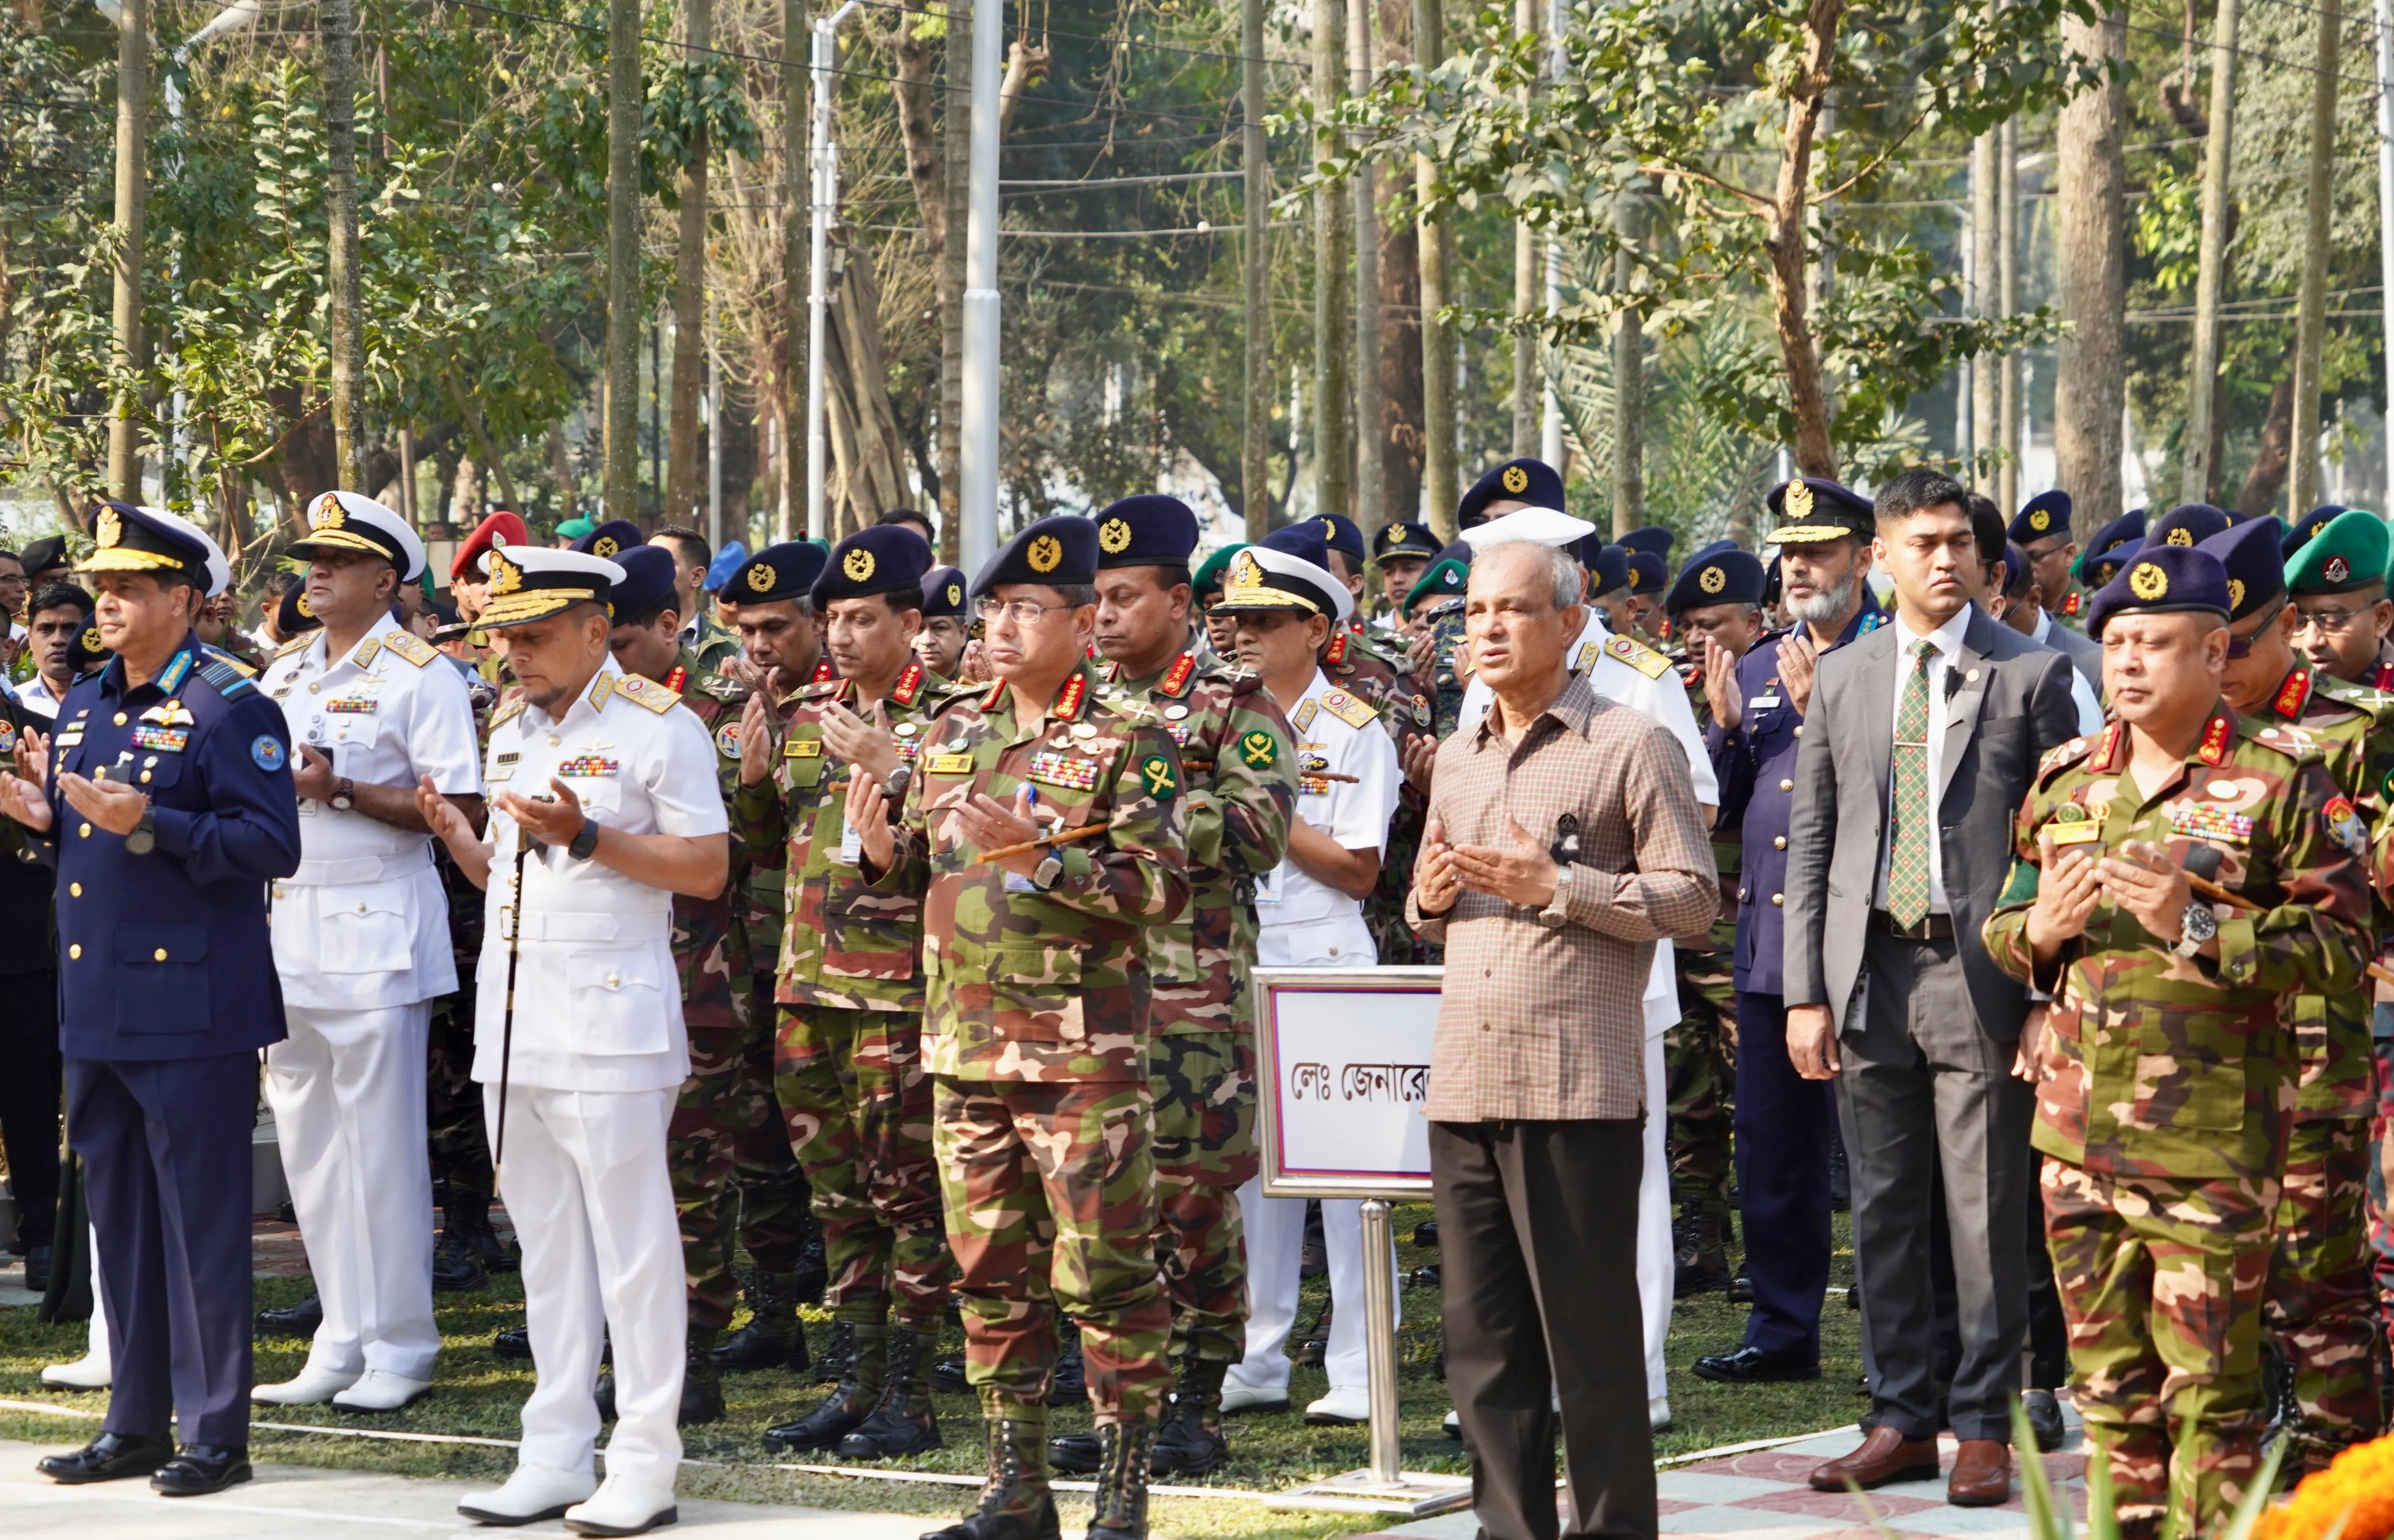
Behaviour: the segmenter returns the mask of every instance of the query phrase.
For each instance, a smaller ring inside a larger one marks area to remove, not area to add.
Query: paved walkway
[[[254,1481],[213,1496],[175,1500],[155,1494],[140,1480],[64,1488],[35,1473],[33,1463],[54,1448],[0,1440],[0,1528],[12,1537],[54,1536],[87,1540],[382,1540],[386,1537],[488,1537],[498,1534],[560,1535],[568,1533],[557,1520],[502,1532],[476,1526],[455,1514],[461,1494],[486,1485],[274,1465],[261,1465]],[[915,1540],[927,1525],[922,1518],[752,1504],[685,1500],[679,1503],[679,1523],[664,1533],[702,1533],[713,1540]]]

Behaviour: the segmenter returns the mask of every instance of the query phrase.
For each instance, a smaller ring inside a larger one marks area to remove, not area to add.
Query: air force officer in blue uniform
[[[266,920],[267,884],[296,870],[301,844],[284,717],[235,665],[204,649],[191,625],[211,583],[206,538],[175,516],[112,502],[94,516],[97,623],[114,661],[70,689],[44,754],[20,757],[20,775],[0,776],[0,809],[32,832],[43,859],[56,865],[61,1020],[70,1139],[83,1161],[114,1365],[114,1389],[101,1434],[82,1451],[42,1460],[44,1473],[71,1483],[154,1473],[152,1486],[174,1496],[213,1492],[245,1479],[251,1374],[251,1139],[261,1048],[283,1036],[283,1019]]]

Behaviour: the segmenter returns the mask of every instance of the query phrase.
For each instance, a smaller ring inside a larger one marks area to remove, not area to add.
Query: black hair
[[[876,527],[903,523],[920,524],[932,532],[932,535],[935,540],[939,529],[936,521],[928,513],[910,508],[898,508],[887,511],[878,516],[875,521]]]
[[[1888,523],[1945,504],[1967,509],[1969,494],[1958,481],[1938,470],[1916,467],[1901,472],[1877,493],[1874,505],[1874,519],[1883,529]],[[1999,534],[1994,556],[2000,558],[2001,546]],[[1981,538],[1981,553],[1986,549]]]
[[[78,586],[65,582],[54,581],[45,585],[34,593],[27,607],[26,615],[29,622],[35,615],[49,610],[62,608],[77,609],[87,620],[96,610],[96,601],[91,594]]]
[[[1998,508],[1992,499],[1974,491],[1964,497],[1962,505],[1970,521],[1975,544],[1982,562],[1993,564],[2003,560],[2007,541],[2006,525]]]
[[[657,531],[651,540],[670,540],[679,546],[685,559],[692,560],[701,567],[706,566],[711,560],[714,554],[707,541],[697,530],[685,526],[666,526]]]

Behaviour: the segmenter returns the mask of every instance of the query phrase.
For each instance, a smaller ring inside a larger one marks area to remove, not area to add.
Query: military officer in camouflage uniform
[[[678,973],[692,1069],[679,1092],[668,1131],[669,1165],[688,1278],[690,1327],[679,1417],[684,1426],[719,1419],[723,1405],[713,1346],[730,1323],[738,1299],[731,1262],[735,1231],[763,1275],[784,1275],[796,1270],[804,1202],[793,1191],[794,1167],[770,1082],[755,1072],[748,1052],[753,980],[743,863],[735,853],[730,876],[721,893],[704,900],[677,894],[673,901],[672,952]],[[674,553],[661,545],[624,547],[614,559],[627,575],[614,586],[611,650],[623,671],[661,684],[694,714],[712,740],[726,799],[736,782],[742,709],[750,696],[746,687],[701,665],[684,645]]]
[[[1145,1535],[1148,1464],[1171,1377],[1167,1358],[1171,1313],[1151,1247],[1157,1218],[1147,1062],[1154,928],[1179,921],[1190,902],[1183,822],[1184,773],[1173,738],[1147,709],[1104,692],[1086,654],[1094,635],[1098,530],[1085,518],[1036,520],[999,551],[974,579],[994,685],[956,697],[933,723],[894,824],[881,782],[852,777],[846,819],[859,833],[863,872],[882,892],[919,894],[925,908],[925,1062],[935,1077],[935,1145],[967,1334],[967,1373],[988,1420],[988,1476],[975,1513],[938,1533],[940,1540],[1021,1540],[1058,1533],[1047,1472],[1045,1398],[1057,1353],[1057,1312],[1079,1323],[1101,1454],[1091,1534],[1108,1540]]]
[[[1192,901],[1186,921],[1154,932],[1150,1068],[1159,1214],[1154,1250],[1174,1310],[1172,1355],[1179,1369],[1171,1415],[1159,1433],[1151,1468],[1157,1475],[1202,1476],[1228,1462],[1219,1415],[1224,1375],[1244,1351],[1246,1270],[1237,1190],[1257,1171],[1253,1015],[1246,981],[1256,948],[1256,885],[1282,862],[1296,797],[1296,757],[1287,720],[1254,672],[1200,652],[1184,588],[1199,530],[1196,515],[1176,497],[1146,495],[1121,500],[1098,513],[1098,641],[1110,688],[1149,707],[1179,746],[1187,780],[1182,798]],[[1094,1433],[1055,1440],[1050,1456],[1060,1470],[1095,1471],[1102,1451]]]
[[[811,1183],[830,1274],[824,1301],[848,1334],[848,1356],[832,1394],[806,1415],[767,1430],[765,1447],[774,1451],[835,1450],[855,1458],[896,1457],[942,1446],[929,1398],[929,1376],[947,1295],[948,1257],[930,1144],[931,1090],[921,1059],[921,911],[914,894],[866,888],[858,870],[859,835],[845,823],[849,781],[919,773],[921,745],[949,691],[911,652],[929,550],[910,528],[883,524],[851,535],[831,553],[809,590],[841,678],[802,689],[777,719],[761,697],[751,701],[744,719],[733,826],[757,865],[782,871],[789,907],[777,967],[777,1085],[789,1142]]]
[[[1417,678],[1427,679],[1432,689],[1434,734],[1440,742],[1457,730],[1462,702],[1469,681],[1470,666],[1465,644],[1465,591],[1473,551],[1469,544],[1459,542],[1441,549],[1405,598],[1406,617],[1417,632],[1409,658]]]
[[[1675,1298],[1727,1286],[1730,1276],[1727,1257],[1737,1008],[1733,969],[1742,848],[1741,826],[1734,820],[1713,829],[1712,845],[1721,888],[1721,908],[1702,947],[1682,940],[1674,944],[1680,1020],[1665,1036],[1670,1157],[1678,1219],[1675,1227]],[[1664,610],[1682,648],[1676,659],[1700,729],[1709,735],[1715,725],[1705,687],[1710,670],[1729,670],[1765,633],[1760,602],[1765,573],[1758,559],[1725,540],[1694,553],[1664,597]]]
[[[2297,1104],[2297,1049],[2282,1010],[2284,996],[2350,993],[2361,977],[2370,917],[2366,830],[2314,749],[2263,718],[2239,717],[2220,696],[2231,603],[2228,576],[2211,552],[2164,545],[2142,548],[2088,606],[2089,632],[2106,642],[2105,682],[2117,719],[2098,736],[2076,738],[2047,755],[2017,820],[2016,863],[1983,938],[1996,963],[2053,1003],[2022,1036],[2020,1068],[2034,1077],[2047,1240],[2069,1326],[2078,1405],[2093,1443],[2108,1456],[2124,1534],[2195,1536],[2226,1516],[2256,1473],[2264,1417],[2259,1336],[2286,1128]],[[2188,872],[2210,872],[2217,888],[2196,892]]]
[[[1196,569],[1192,576],[1192,599],[1204,620],[1204,636],[1210,652],[1228,659],[1235,655],[1234,621],[1229,614],[1217,618],[1211,611],[1221,594],[1229,563],[1244,546],[1234,543],[1213,551]]]
[[[648,543],[667,550],[676,559],[675,609],[681,621],[680,650],[691,653],[699,666],[691,673],[719,674],[724,664],[740,653],[738,634],[710,613],[704,584],[714,554],[702,533],[687,526],[670,526],[651,536]]]
[[[2131,510],[2099,528],[2086,544],[2072,569],[2078,587],[2063,586],[2060,602],[2047,606],[2059,624],[2084,630],[2085,597],[2109,584],[2143,542],[2147,526],[2146,510],[2142,507]]]
[[[967,609],[965,576],[957,568],[942,565],[925,574],[921,586],[922,627],[915,634],[913,644],[915,655],[928,672],[949,680],[959,679],[967,645],[973,638],[975,624]]]

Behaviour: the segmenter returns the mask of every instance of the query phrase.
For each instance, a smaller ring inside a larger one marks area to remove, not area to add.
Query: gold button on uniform
[[[79,898],[83,895],[83,890],[79,882],[70,884],[70,892],[72,897]]]
[[[1800,739],[1803,729],[1799,724],[1793,731],[1793,735],[1796,738]]]
[[[79,825],[79,837],[88,837],[91,833],[91,826],[87,822]]]
[[[158,947],[153,954],[153,961],[163,962],[168,959],[167,949]]]
[[[1771,898],[1771,902],[1774,906],[1783,906],[1783,894],[1774,893]]]
[[[1773,843],[1775,849],[1785,849],[1787,843],[1786,836],[1774,836]]]
[[[72,943],[69,949],[69,955],[71,960],[79,960],[82,950],[79,943]]]
[[[1779,789],[1782,792],[1791,792],[1793,788],[1792,779],[1782,778],[1779,783]]]
[[[123,726],[126,724],[128,718],[126,714],[120,711],[114,715],[113,721],[115,726]]]

